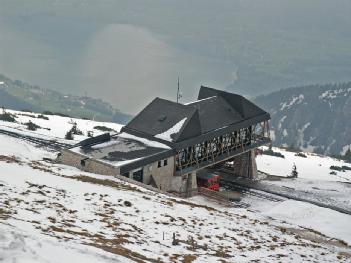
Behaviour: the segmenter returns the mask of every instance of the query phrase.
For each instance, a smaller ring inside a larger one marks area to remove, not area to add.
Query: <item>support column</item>
[[[233,159],[234,163],[234,175],[240,177],[245,177],[251,179],[257,179],[257,166],[255,153],[254,149],[250,151],[245,153],[238,156]]]
[[[196,172],[191,172],[193,173],[188,174],[187,183],[187,196],[190,197],[196,194],[197,190],[197,183]]]

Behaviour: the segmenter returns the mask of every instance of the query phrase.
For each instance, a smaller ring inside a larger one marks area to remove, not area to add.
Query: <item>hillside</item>
[[[100,99],[96,99],[85,96],[84,97],[69,95],[65,95],[55,91],[41,88],[16,80],[12,80],[0,74],[0,106],[18,110],[29,110],[37,112],[51,111],[49,112],[59,113],[75,117],[94,119],[102,121],[112,121],[120,123],[124,123],[131,118],[130,116],[115,109],[109,104]]]
[[[187,199],[151,191],[109,176],[87,173],[75,168],[52,162],[57,153],[18,138],[0,134],[0,258],[6,262],[40,262],[53,263],[74,261],[81,262],[251,262],[301,262],[307,259],[317,262],[348,262],[351,256],[351,233],[348,226],[351,216],[304,202],[282,199],[276,202],[244,194],[241,200],[228,206],[200,196]],[[264,181],[276,185],[282,184],[306,193],[319,189],[320,195],[330,201],[340,202],[350,207],[349,197],[351,188],[344,182],[350,180],[350,172],[341,173],[337,176],[330,175],[329,164],[341,166],[343,162],[321,156],[309,155],[305,158],[295,157],[292,153],[273,148],[286,158],[262,155],[258,157],[258,169],[266,173],[275,173],[280,179]],[[0,121],[1,128],[22,133],[28,132],[22,123],[30,120],[51,129],[30,131],[33,136],[63,140],[65,131],[74,121],[85,136],[94,127],[103,126],[119,130],[120,125],[46,115],[49,119],[38,118],[39,114],[10,111],[18,123]],[[300,178],[293,179],[285,178],[288,170],[281,170],[281,166],[290,168],[292,162],[296,162]],[[310,174],[320,163],[326,164],[319,168],[318,173]]]
[[[307,151],[326,154],[344,154],[351,146],[351,123],[350,119],[351,113],[351,82],[343,84],[317,85],[285,89],[263,96],[256,98],[255,102],[266,110],[271,114],[272,119],[270,123],[272,131],[273,143],[277,146],[291,146],[300,148]]]

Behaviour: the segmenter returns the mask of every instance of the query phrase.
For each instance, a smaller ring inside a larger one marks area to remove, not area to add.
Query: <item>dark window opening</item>
[[[164,161],[164,166],[167,166],[168,164],[168,160],[166,158]]]
[[[80,164],[82,165],[80,166],[85,166],[86,162],[85,164],[85,160],[81,160]]]
[[[133,179],[139,182],[143,182],[143,169],[139,170],[135,172],[133,172]]]
[[[158,167],[159,169],[162,165],[162,162],[160,161],[158,161]]]

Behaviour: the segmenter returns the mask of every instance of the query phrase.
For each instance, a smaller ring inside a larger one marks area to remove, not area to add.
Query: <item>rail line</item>
[[[44,147],[50,149],[54,151],[59,151],[63,149],[63,148],[67,148],[72,147],[72,145],[64,143],[58,142],[54,139],[50,140],[45,139],[36,137],[34,136],[26,135],[6,130],[0,129],[0,134],[2,134],[16,138],[33,143],[40,147]]]
[[[244,191],[244,193],[266,199],[276,202],[280,199],[279,201],[283,201],[289,199],[309,203],[321,207],[327,208],[342,213],[346,214],[351,215],[351,210],[347,209],[337,206],[329,204],[323,203],[317,200],[312,200],[307,198],[299,197],[290,194],[285,192],[277,192],[273,190],[267,189],[262,189],[256,186],[249,186],[243,185],[237,182],[233,182],[226,180],[221,180],[225,186],[227,183],[231,189],[236,189]],[[217,172],[231,175],[231,173],[227,171],[223,170],[219,170]]]
[[[271,194],[266,193],[261,191],[239,185],[233,182],[222,180],[221,181],[221,185],[228,189],[235,191],[237,191],[243,194],[253,196],[262,199],[268,200],[274,202],[280,202],[286,200],[285,198],[278,197]]]

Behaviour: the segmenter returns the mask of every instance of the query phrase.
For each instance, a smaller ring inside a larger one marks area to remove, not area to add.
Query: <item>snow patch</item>
[[[159,142],[149,140],[144,138],[138,137],[137,136],[126,133],[122,133],[118,135],[118,136],[122,138],[130,139],[138,141],[146,145],[151,147],[158,148],[171,149],[170,147],[166,145]]]
[[[298,134],[297,137],[298,135],[297,142],[298,140],[298,145],[301,146],[305,145],[304,144],[304,134],[305,130],[309,127],[311,123],[310,122],[306,123],[303,127],[302,125],[302,128],[297,130]]]
[[[298,96],[293,96],[291,100],[288,102],[286,102],[280,103],[281,107],[280,109],[281,111],[286,109],[290,109],[292,106],[300,104],[304,100],[304,96],[305,95],[301,94]]]
[[[278,125],[278,130],[280,130],[282,126],[282,124],[287,117],[286,115],[284,116],[279,120]]]
[[[173,135],[179,133],[179,132],[183,126],[187,119],[187,117],[180,121],[168,130],[160,134],[155,135],[155,137],[160,139],[168,141],[172,141],[171,135]]]
[[[338,97],[346,96],[351,92],[351,88],[341,88],[343,89],[328,90],[322,93],[319,97],[319,99],[326,100],[332,100]]]
[[[342,150],[340,154],[343,155],[345,155],[347,151],[347,150],[351,149],[351,144],[343,146]]]
[[[270,130],[269,132],[271,140],[274,141],[276,137],[275,134],[275,130]]]
[[[211,99],[215,97],[218,97],[216,96],[213,96],[199,100],[186,103],[182,104],[185,105],[189,105],[199,102],[206,100]]]

